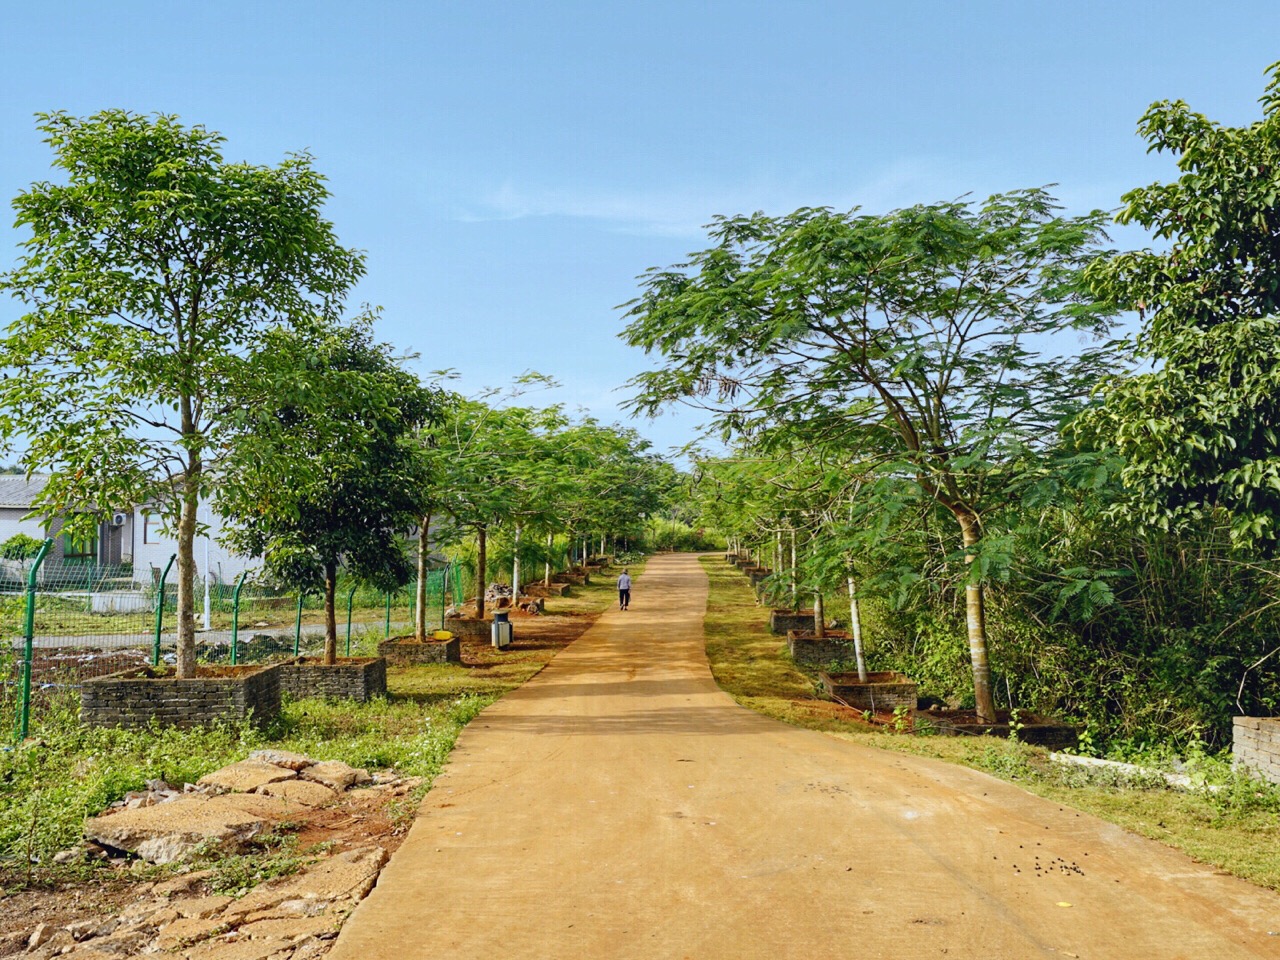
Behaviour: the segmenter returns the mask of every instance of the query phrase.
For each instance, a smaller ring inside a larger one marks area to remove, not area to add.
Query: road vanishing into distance
[[[738,706],[713,683],[702,645],[708,581],[695,556],[655,556],[636,585],[631,610],[608,612],[537,677],[489,708],[467,727],[402,846],[341,932],[330,960],[442,960],[446,958],[770,958],[971,958],[981,960],[1078,957],[1100,960],[1280,958],[1280,896],[1195,862],[1178,852],[970,769],[860,746],[774,721]]]

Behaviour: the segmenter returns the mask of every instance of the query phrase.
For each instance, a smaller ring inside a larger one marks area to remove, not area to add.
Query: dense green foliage
[[[195,671],[194,546],[199,505],[222,477],[247,469],[286,482],[308,468],[307,461],[274,462],[235,442],[242,413],[301,388],[292,371],[272,371],[261,348],[267,332],[336,316],[346,292],[363,273],[363,256],[340,245],[322,210],[328,191],[306,155],[293,155],[274,168],[226,161],[220,136],[201,127],[184,127],[175,117],[108,110],[83,119],[56,112],[39,118],[63,183],[39,182],[13,200],[18,226],[30,232],[17,267],[0,276],[0,288],[20,298],[28,311],[10,325],[0,347],[0,441],[25,443],[21,466],[53,473],[37,504],[51,515],[63,514],[71,528],[91,528],[97,514],[133,504],[152,503],[175,531],[178,544],[178,673],[188,677]]]
[[[692,397],[714,411],[713,427],[733,441],[732,453],[699,464],[699,518],[776,570],[766,595],[774,604],[798,607],[816,593],[863,637],[872,669],[896,668],[916,677],[927,695],[970,706],[982,692],[974,636],[989,639],[990,690],[998,704],[1063,716],[1086,727],[1086,743],[1124,753],[1154,742],[1227,744],[1232,714],[1273,714],[1280,705],[1280,565],[1273,559],[1280,506],[1277,383],[1280,372],[1280,68],[1277,64],[1263,100],[1264,120],[1241,129],[1216,125],[1179,103],[1154,104],[1138,128],[1154,149],[1178,153],[1181,178],[1128,193],[1120,220],[1145,225],[1170,248],[1116,254],[1094,249],[1101,221],[1053,219],[1039,190],[1010,194],[973,211],[961,203],[923,206],[877,218],[802,209],[789,217],[724,218],[712,229],[717,246],[646,277],[625,338],[661,355],[663,364],[635,381],[641,410]],[[1041,356],[1056,331],[1106,332],[1111,314],[1136,310],[1143,324],[1135,340],[1064,358]],[[983,590],[975,619],[974,585]]]

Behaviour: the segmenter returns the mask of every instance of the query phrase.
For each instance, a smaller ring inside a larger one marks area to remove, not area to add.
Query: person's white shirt
[[[617,589],[622,590],[630,589],[632,584],[630,575],[626,573],[622,573],[619,577],[617,583]]]

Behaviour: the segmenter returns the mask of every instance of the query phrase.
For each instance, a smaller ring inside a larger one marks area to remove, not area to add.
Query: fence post
[[[232,608],[232,625],[230,647],[230,662],[233,666],[238,664],[238,631],[239,611],[241,590],[248,572],[244,570],[239,578],[233,591]]]
[[[444,566],[442,575],[441,588],[441,614],[440,629],[444,631],[445,621],[445,612],[449,605],[448,591],[450,584],[449,575],[452,564]]]
[[[304,595],[300,592],[298,597],[295,624],[295,636],[294,649],[293,653],[295,657],[299,656],[300,650],[301,621]]]
[[[167,577],[176,559],[176,553],[171,555],[161,575],[158,586],[155,624],[152,655],[152,667],[159,666],[161,655],[161,638],[165,597],[165,589]]]
[[[34,633],[34,618],[36,599],[36,579],[37,573],[53,543],[53,538],[45,540],[39,549],[28,572],[24,624],[24,652],[22,670],[22,682],[17,722],[16,737],[20,740],[27,736],[30,717],[30,698]]]
[[[353,585],[349,592],[347,606],[346,641],[345,656],[349,657],[351,649],[351,636],[353,600],[357,587]]]
[[[389,638],[390,630],[390,622],[392,595],[389,590],[386,595],[386,606],[385,623],[384,638]]]

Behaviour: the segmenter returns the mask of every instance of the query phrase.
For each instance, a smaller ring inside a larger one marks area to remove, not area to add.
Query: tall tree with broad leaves
[[[281,333],[272,339],[273,354],[290,357],[323,389],[323,402],[256,409],[246,433],[269,459],[305,460],[312,465],[309,480],[279,484],[270,476],[248,475],[221,487],[220,505],[235,523],[228,539],[240,551],[263,558],[268,575],[296,590],[323,593],[325,613],[324,663],[333,664],[337,657],[336,584],[340,569],[384,592],[407,584],[413,572],[403,539],[420,516],[423,493],[429,486],[413,431],[438,417],[439,391],[425,387],[400,365],[387,346],[374,342],[368,320],[323,332]]]
[[[983,554],[983,516],[1005,493],[1004,468],[1017,450],[1049,442],[1065,419],[1076,413],[1099,377],[1103,362],[1096,350],[1048,357],[1039,351],[1060,347],[1062,335],[1101,336],[1109,330],[1111,316],[1081,297],[1080,273],[1103,238],[1104,213],[1062,218],[1045,190],[1031,189],[991,197],[983,203],[952,202],[912,207],[880,216],[810,207],[779,218],[761,214],[718,219],[710,230],[715,245],[671,269],[652,269],[643,279],[643,294],[628,305],[626,342],[662,356],[662,366],[635,378],[632,409],[652,415],[672,402],[691,402],[713,412],[715,427],[748,439],[773,425],[814,420],[825,425],[824,443],[849,445],[870,470],[906,475],[954,518],[966,571],[966,619],[976,703],[981,718],[994,720],[983,589],[990,562]]]
[[[1280,540],[1280,105],[1280,65],[1270,66],[1261,120],[1240,128],[1214,123],[1179,100],[1154,103],[1138,123],[1150,151],[1174,154],[1181,174],[1175,182],[1154,184],[1126,193],[1118,222],[1140,224],[1170,246],[1161,252],[1145,249],[1101,259],[1087,273],[1095,295],[1140,313],[1143,324],[1134,344],[1138,358],[1155,369],[1109,382],[1104,406],[1089,419],[1088,428],[1123,457],[1122,481],[1134,497],[1121,506],[1142,521],[1167,530],[1204,520],[1220,509],[1226,510],[1235,540],[1274,549]]]
[[[57,113],[40,115],[39,129],[45,133],[65,182],[38,182],[14,199],[18,227],[30,230],[19,264],[0,279],[28,308],[0,342],[0,437],[26,443],[22,466],[55,474],[36,506],[48,514],[67,514],[72,528],[93,524],[93,516],[132,503],[154,503],[176,532],[178,549],[178,677],[195,675],[194,554],[198,507],[236,456],[232,441],[247,411],[307,386],[249,362],[269,329],[337,317],[344,296],[363,272],[363,255],[341,246],[321,211],[329,193],[307,154],[291,155],[276,168],[229,162],[222,155],[222,136],[198,126],[185,128],[174,116],[147,117],[111,109],[83,119]],[[256,462],[254,469],[292,478],[305,473],[309,465]]]

